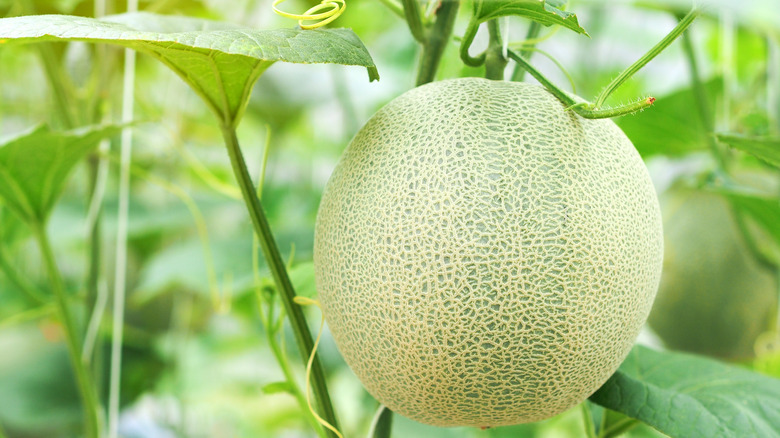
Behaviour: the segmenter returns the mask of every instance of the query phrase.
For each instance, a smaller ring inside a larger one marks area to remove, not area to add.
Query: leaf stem
[[[659,54],[683,33],[692,23],[697,18],[700,13],[699,9],[693,8],[688,14],[681,19],[677,26],[649,51],[633,64],[626,69],[617,77],[605,87],[594,103],[594,109],[599,109],[610,95],[627,80]]]
[[[417,0],[402,0],[404,16],[413,37],[420,43],[425,44],[427,39],[425,34],[425,30],[423,26],[420,8]]]
[[[432,82],[435,78],[444,50],[451,37],[460,2],[460,0],[443,0],[436,14],[436,19],[430,31],[424,44],[416,82],[417,86]]]
[[[81,360],[81,346],[79,334],[68,305],[68,301],[61,276],[56,264],[49,240],[43,224],[35,223],[31,227],[38,244],[46,271],[55,297],[60,319],[63,326],[71,364],[77,381],[84,409],[85,435],[89,438],[98,438],[99,422],[96,397],[87,367]]]
[[[527,41],[533,40],[537,38],[541,30],[541,25],[535,21],[531,21],[525,39]],[[525,75],[526,71],[520,64],[516,64],[510,80],[519,82],[522,81]],[[533,53],[533,50],[536,44],[530,44],[519,51],[519,54],[525,59],[529,60]]]
[[[508,52],[508,57],[516,62],[533,77],[543,85],[543,86],[568,107],[573,107],[579,104],[578,102],[544,76],[523,57],[515,51],[510,49]]]
[[[600,109],[594,109],[594,105],[586,102],[577,102],[565,92],[559,88],[537,70],[521,56],[513,50],[508,50],[508,56],[519,64],[544,86],[557,98],[567,106],[566,111],[571,110],[575,112],[583,118],[594,119],[617,117],[635,112],[640,111],[654,104],[655,98],[649,97],[630,104],[614,108]]]
[[[486,52],[482,52],[476,57],[472,57],[469,53],[470,47],[478,31],[480,22],[473,17],[468,24],[461,42],[459,50],[460,57],[463,63],[472,67],[478,67],[485,63],[486,57]]]
[[[485,78],[495,80],[503,80],[506,67],[508,61],[503,54],[503,41],[500,30],[498,19],[492,19],[488,21],[489,41],[485,62],[486,67]]]
[[[296,296],[285,266],[275,242],[262,206],[257,196],[242,153],[240,147],[232,121],[228,120],[221,120],[221,128],[233,171],[238,183],[256,233],[260,240],[260,244],[291,324],[303,363],[307,364],[313,348],[313,341],[301,308],[293,301]],[[311,369],[312,388],[319,405],[321,415],[329,423],[338,429],[338,424],[328,391],[324,373],[320,363],[316,356]],[[327,432],[334,437],[335,433]]]

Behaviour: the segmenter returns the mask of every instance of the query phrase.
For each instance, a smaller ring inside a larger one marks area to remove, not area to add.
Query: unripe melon
[[[649,324],[669,348],[729,359],[746,359],[754,356],[754,344],[759,335],[771,328],[777,309],[777,280],[771,271],[761,266],[747,248],[725,200],[718,195],[691,189],[675,188],[662,196],[666,248],[663,273],[656,302],[649,318]]]
[[[325,319],[346,362],[376,399],[404,416],[427,424],[445,426],[497,426],[542,420],[578,404],[603,384],[627,355],[649,311],[657,289],[662,261],[662,228],[657,198],[645,167],[627,137],[610,120],[586,120],[565,109],[564,105],[541,86],[467,78],[432,83],[404,93],[377,112],[348,145],[325,189],[317,218],[314,253],[316,280]]]

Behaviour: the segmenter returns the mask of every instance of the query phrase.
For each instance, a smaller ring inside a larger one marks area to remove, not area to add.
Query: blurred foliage
[[[241,202],[221,192],[194,171],[193,158],[222,184],[235,186],[215,118],[181,80],[150,57],[139,56],[137,65],[136,114],[134,166],[186,189],[206,219],[214,269],[226,308],[215,305],[206,274],[208,263],[191,214],[181,200],[143,178],[132,177],[121,430],[124,437],[212,436],[314,436],[294,398],[284,391],[274,392],[274,384],[284,380],[258,319],[252,258],[252,231]],[[301,294],[315,296],[311,264],[314,222],[322,188],[345,145],[376,109],[414,84],[418,48],[404,23],[377,0],[349,1],[349,9],[335,25],[352,28],[368,47],[383,77],[380,83],[369,84],[362,69],[317,65],[273,65],[256,84],[239,133],[252,174],[257,179],[269,129],[270,149],[262,199],[283,256],[292,258],[291,276]],[[50,309],[25,299],[0,269],[0,349],[8,353],[0,361],[0,425],[8,437],[61,437],[77,435],[81,419],[78,398],[59,329]],[[617,92],[608,103],[619,104],[650,93],[659,99],[653,107],[642,113],[617,120],[649,165],[660,192],[678,178],[705,178],[718,171],[707,132],[698,116],[687,64],[678,46],[673,46]],[[767,63],[772,17],[736,15],[733,63],[724,66],[721,31],[713,15],[701,19],[693,28],[706,94],[717,130],[753,136],[777,135],[780,121],[772,119]],[[626,2],[586,1],[570,5],[592,38],[561,31],[537,45],[561,62],[573,79],[577,94],[591,100],[618,73],[648,49],[673,26],[673,17],[665,10],[637,8]],[[8,139],[42,123],[63,128],[39,52],[28,46],[0,47],[0,139]],[[52,53],[75,87],[73,110],[79,121],[117,120],[120,112],[122,53],[120,49],[70,44],[52,44]],[[79,299],[87,295],[88,244],[86,226],[90,165],[79,164],[48,224],[68,289]],[[296,23],[273,15],[268,0],[141,0],[140,10],[224,20],[261,29],[290,28]],[[342,360],[326,328],[320,352],[331,386],[331,393],[346,436],[364,436],[377,406]],[[485,430],[428,427],[394,415],[393,436],[464,437],[583,437],[583,411],[578,407],[544,422]],[[7,207],[0,205],[0,243],[17,271],[45,295],[48,291],[39,253],[31,243],[29,230]],[[101,282],[112,285],[117,211],[117,166],[110,164],[102,220]],[[93,17],[96,2],[79,0],[0,0],[0,16],[58,12]],[[105,316],[92,361],[103,401],[107,387],[110,318]],[[446,49],[438,78],[484,75],[484,68],[463,67],[454,42]],[[760,372],[780,376],[780,355],[769,340],[753,365]],[[305,373],[294,349],[293,335],[285,325],[280,339],[301,388]],[[558,67],[537,52],[531,61],[563,88],[570,89]],[[627,417],[590,404],[596,427],[618,424]],[[765,168],[758,160],[741,151],[721,149],[729,161]],[[511,17],[506,32],[514,42],[522,40],[529,22]],[[626,437],[664,436],[641,423],[626,431]],[[462,37],[470,8],[462,6],[454,35]],[[83,329],[87,323],[88,306],[73,300]],[[106,13],[124,12],[124,1],[106,1]],[[316,309],[306,309],[314,333],[322,317]],[[290,0],[290,10],[303,10],[318,2]],[[261,285],[272,284],[259,254]],[[477,35],[474,50],[488,45],[485,29]],[[105,99],[96,104],[99,120],[91,120],[95,95]],[[116,140],[107,154],[117,156]],[[542,39],[556,30],[543,28]]]

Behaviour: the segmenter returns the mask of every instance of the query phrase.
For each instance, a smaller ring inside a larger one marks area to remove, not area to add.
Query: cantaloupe
[[[725,200],[716,194],[676,186],[662,197],[666,247],[664,265],[658,296],[648,321],[650,326],[669,348],[733,360],[752,358],[755,354],[754,344],[759,335],[771,329],[777,313],[777,278],[769,269],[762,267],[748,249]]]
[[[468,78],[431,83],[407,92],[378,111],[349,143],[324,191],[316,223],[314,256],[316,281],[325,318],[344,359],[372,395],[395,412],[424,423],[443,426],[497,426],[542,420],[580,403],[606,381],[628,353],[649,312],[658,285],[663,257],[661,219],[656,195],[643,162],[625,135],[610,120],[586,120],[569,111],[545,89],[536,85]]]

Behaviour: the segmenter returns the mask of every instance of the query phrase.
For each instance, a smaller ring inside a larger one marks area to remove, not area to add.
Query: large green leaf
[[[692,88],[686,88],[658,98],[650,109],[630,116],[618,118],[615,121],[631,140],[640,154],[644,157],[660,154],[672,156],[678,156],[683,155],[691,151],[704,149],[708,148],[708,138],[709,134],[703,126],[699,115],[695,107],[695,97]],[[715,102],[722,89],[722,80],[718,78],[707,81],[704,85],[709,102]]]
[[[558,0],[485,0],[474,2],[474,19],[481,23],[497,17],[514,15],[526,17],[546,26],[555,25],[560,25],[579,33],[587,35],[585,29],[580,26],[576,14],[559,9],[566,3]]]
[[[0,145],[0,200],[27,222],[36,223],[44,223],[64,188],[65,182],[73,167],[104,138],[117,134],[121,128],[116,126],[102,127],[92,127],[66,132],[54,132],[47,127],[41,126],[6,142]]]
[[[636,345],[620,368],[589,400],[642,421],[675,438],[713,437],[728,438],[767,438],[780,436],[780,380],[699,356],[677,353],[663,353]]]
[[[718,140],[734,148],[742,150],[755,156],[777,167],[780,167],[780,138],[766,138],[748,137],[736,134],[717,134]]]
[[[112,44],[128,47],[151,55],[167,65],[193,87],[225,122],[237,123],[247,103],[253,84],[266,69],[276,61],[296,63],[332,63],[367,67],[370,80],[379,79],[376,67],[370,55],[357,36],[349,29],[321,29],[309,30],[293,29],[259,30],[208,20],[148,13],[129,13],[96,19],[61,15],[29,16],[0,19],[0,42],[81,41]]]

